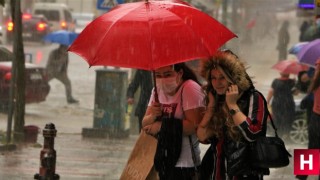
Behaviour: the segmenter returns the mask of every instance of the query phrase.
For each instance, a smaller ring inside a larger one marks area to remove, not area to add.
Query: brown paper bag
[[[120,178],[120,180],[143,180],[147,179],[154,180],[158,179],[157,174],[153,167],[154,156],[156,151],[157,141],[154,137],[148,135],[143,131],[141,131],[141,132],[132,151],[130,155],[127,163],[124,169]]]

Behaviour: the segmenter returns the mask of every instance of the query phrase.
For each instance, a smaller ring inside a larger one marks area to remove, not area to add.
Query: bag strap
[[[275,136],[278,137],[277,130],[277,129],[275,125],[272,117],[268,109],[269,108],[266,108],[266,110],[270,119],[271,123],[275,133]],[[262,97],[262,98],[264,102],[265,107],[267,107],[267,103],[267,102],[265,98],[262,93],[256,90],[253,91],[256,92]]]
[[[196,171],[198,171],[196,163],[197,161],[195,156],[195,152],[192,144],[192,139],[190,135],[187,137],[189,138],[189,142],[191,150],[192,157],[194,165],[195,172]]]
[[[195,171],[198,171],[196,163],[197,162],[194,149],[192,143],[192,139],[190,134],[188,137],[191,151],[193,163],[194,163],[194,167]],[[182,112],[185,118],[185,116],[183,106],[183,100],[182,95],[183,97],[183,92],[184,84],[182,85],[181,94],[181,102],[180,100],[181,104]]]

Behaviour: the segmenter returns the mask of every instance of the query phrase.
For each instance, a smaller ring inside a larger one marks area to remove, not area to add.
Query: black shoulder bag
[[[255,167],[266,168],[275,168],[284,167],[288,165],[289,163],[289,158],[292,155],[288,152],[282,139],[278,136],[276,127],[270,114],[268,110],[267,111],[273,128],[275,133],[275,137],[260,137],[256,139],[256,141],[249,143],[251,152],[249,158],[250,156],[251,165]],[[265,107],[267,107],[267,103],[264,97],[260,92],[256,91],[257,92],[263,97],[264,101]]]
[[[258,137],[255,141],[251,142],[246,141],[234,142],[227,143],[225,152],[227,161],[227,173],[230,177],[242,174],[254,173],[263,174],[269,174],[268,168],[275,168],[284,167],[289,164],[289,157],[292,157],[286,149],[285,145],[282,139],[278,137],[277,130],[275,126],[271,116],[268,110],[266,108],[267,114],[269,116],[275,133],[275,137],[268,137],[264,136]],[[260,94],[264,100],[265,107],[267,107],[266,101],[263,95],[257,91],[253,91]]]

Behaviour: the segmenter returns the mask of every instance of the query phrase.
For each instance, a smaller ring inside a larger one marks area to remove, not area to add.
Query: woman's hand
[[[146,113],[142,121],[142,127],[145,127],[149,125],[154,123],[156,119],[162,115],[161,104],[156,102],[153,102],[151,106],[148,106],[147,111],[146,109]]]
[[[159,133],[159,132],[161,128],[162,122],[158,121],[156,122],[155,122],[151,124],[144,127],[143,126],[143,130],[147,133],[146,134],[154,136]]]
[[[154,102],[153,102],[151,107],[150,110],[150,115],[154,117],[154,121],[156,118],[157,117],[158,117],[162,115],[161,104],[162,103]]]
[[[230,107],[235,106],[239,98],[239,95],[238,86],[233,84],[229,86],[227,91],[226,92],[226,102],[229,108]]]

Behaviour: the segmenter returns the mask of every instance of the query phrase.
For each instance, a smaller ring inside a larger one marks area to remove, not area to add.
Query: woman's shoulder
[[[189,79],[190,80],[186,80],[183,84],[184,87],[193,86],[197,87],[201,87],[198,83],[194,81]]]
[[[248,98],[252,97],[250,96],[263,97],[264,99],[264,95],[258,90],[254,88],[251,88],[247,90],[243,93],[243,97]]]
[[[202,88],[198,83],[192,80],[187,80],[183,83],[182,88],[183,89],[188,89],[193,90],[191,89],[196,90],[201,90]]]

